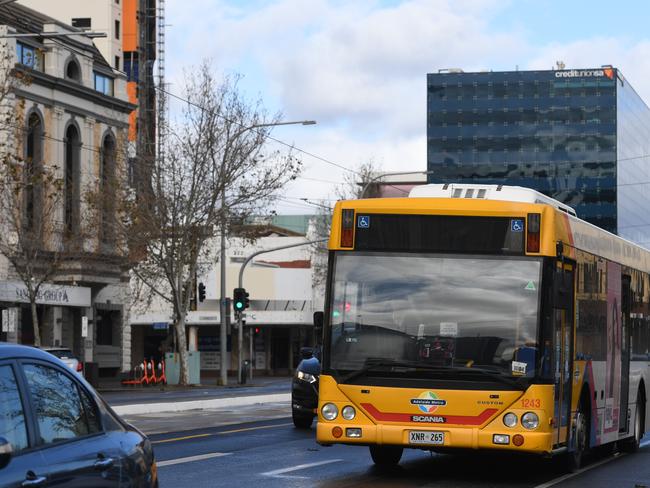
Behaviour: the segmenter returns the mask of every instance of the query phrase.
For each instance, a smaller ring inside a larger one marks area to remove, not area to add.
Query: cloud
[[[361,137],[388,131],[391,136],[420,135],[425,128],[426,104],[426,73],[450,66],[483,66],[507,51],[520,51],[521,42],[508,35],[489,33],[484,16],[486,3],[470,2],[423,1],[405,2],[394,7],[364,10],[356,6],[338,6],[325,11],[316,27],[298,45],[281,56],[267,56],[264,61],[273,88],[279,93],[283,106],[288,113],[299,111],[307,112],[327,124],[343,124]]]
[[[516,22],[495,28],[503,11],[515,12],[519,5],[509,0],[406,0],[402,2],[325,0],[257,0],[250,2],[215,0],[168,0],[168,19],[174,26],[168,30],[168,70],[173,81],[178,83],[180,67],[198,63],[204,57],[212,58],[217,69],[226,73],[238,72],[245,75],[242,85],[252,97],[262,96],[271,113],[281,110],[286,120],[317,119],[318,126],[289,128],[274,131],[274,135],[330,160],[352,168],[373,157],[387,170],[426,170],[426,73],[457,66],[466,70],[527,68],[550,69],[557,60],[564,60],[568,67],[589,67],[610,63],[620,68],[642,97],[650,101],[650,41],[637,41],[597,31],[580,35],[585,38],[562,44],[539,42]],[[331,181],[342,180],[342,172],[322,162],[304,156],[306,177]],[[331,184],[299,180],[287,190],[287,195],[323,197],[332,192]]]

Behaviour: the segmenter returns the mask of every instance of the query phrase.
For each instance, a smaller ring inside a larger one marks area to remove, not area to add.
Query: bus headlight
[[[516,414],[509,412],[511,413],[507,413],[503,418],[503,421],[506,426],[511,428],[516,426],[518,421]]]
[[[351,420],[355,418],[356,412],[354,408],[354,407],[348,405],[343,408],[341,412],[342,417],[346,420]]]
[[[523,427],[527,429],[532,430],[537,428],[539,424],[539,420],[538,415],[532,412],[526,412],[522,417],[521,423]]]
[[[332,403],[327,403],[321,408],[321,413],[324,419],[330,421],[335,419],[338,415],[338,409],[336,405]]]

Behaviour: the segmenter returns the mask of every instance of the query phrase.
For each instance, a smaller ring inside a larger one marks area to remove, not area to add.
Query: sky
[[[426,171],[426,75],[444,68],[460,68],[466,71],[488,70],[551,69],[559,59],[569,68],[585,68],[611,64],[619,69],[644,100],[650,101],[650,0],[310,0],[166,0],[166,69],[170,92],[181,95],[183,75],[206,58],[212,62],[217,75],[242,75],[241,89],[250,100],[262,99],[268,113],[281,113],[282,121],[316,120],[318,125],[275,127],[272,136],[295,147],[295,154],[304,162],[301,177],[289,184],[276,204],[278,214],[316,214],[318,205],[334,203],[334,187],[369,160],[382,171]]]

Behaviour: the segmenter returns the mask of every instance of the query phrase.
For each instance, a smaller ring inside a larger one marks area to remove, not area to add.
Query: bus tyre
[[[293,410],[292,415],[293,422],[295,427],[299,429],[307,429],[311,428],[314,416],[311,414],[298,413]]]
[[[640,393],[637,394],[636,409],[636,413],[635,417],[632,437],[624,440],[621,444],[622,451],[630,452],[636,452],[639,448],[644,429],[645,421],[645,403],[642,398]]]
[[[587,451],[589,447],[589,428],[590,424],[589,419],[588,406],[582,401],[580,401],[575,417],[575,423],[574,438],[573,442],[574,446],[574,450],[567,455],[567,465],[569,471],[572,472],[579,470],[583,463]]]
[[[377,466],[393,466],[398,464],[403,454],[403,448],[398,446],[390,446],[372,445],[368,447],[373,461]]]

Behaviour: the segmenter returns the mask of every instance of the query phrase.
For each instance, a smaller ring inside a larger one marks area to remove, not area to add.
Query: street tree
[[[228,233],[228,225],[267,207],[281,188],[298,175],[300,164],[289,151],[269,151],[268,142],[271,128],[262,126],[278,121],[278,115],[270,118],[260,102],[249,102],[240,90],[237,77],[216,78],[209,62],[205,61],[185,77],[183,106],[180,116],[165,128],[164,157],[160,155],[141,173],[150,175],[148,189],[131,198],[118,198],[115,203],[120,206],[116,223],[130,252],[133,276],[148,290],[170,305],[173,312],[173,328],[180,359],[180,383],[187,384],[189,380],[186,328],[186,320],[192,299],[195,275],[204,273],[202,265],[210,260],[209,242],[219,233]]]

